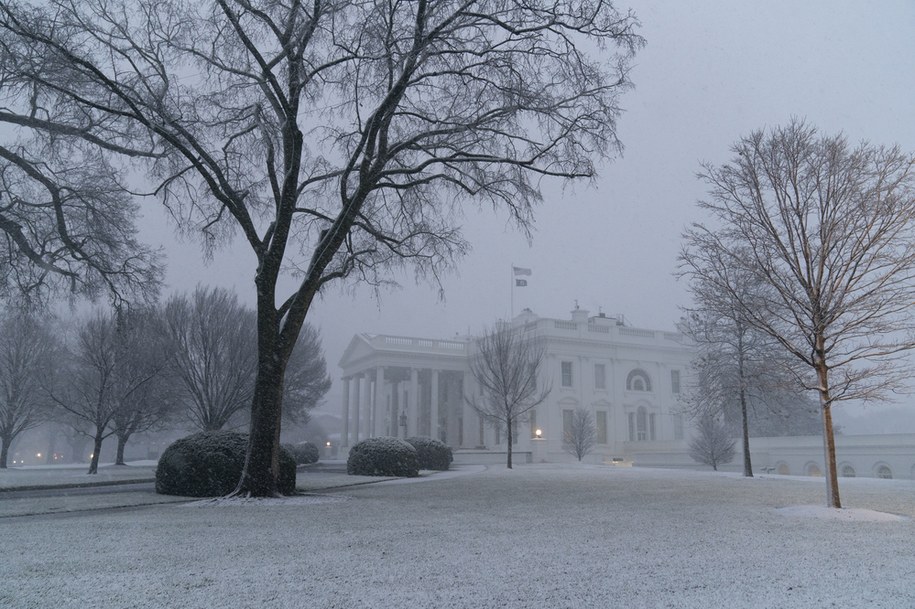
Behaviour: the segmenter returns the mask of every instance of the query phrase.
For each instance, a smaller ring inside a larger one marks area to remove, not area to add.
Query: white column
[[[342,416],[343,429],[341,438],[342,446],[346,447],[350,446],[349,429],[349,401],[350,397],[349,393],[350,377],[342,377],[343,387]]]
[[[375,378],[373,406],[373,425],[374,435],[379,436],[387,435],[384,429],[384,422],[385,418],[384,407],[385,403],[384,396],[384,367],[378,366],[375,371]]]
[[[430,416],[430,437],[436,440],[440,439],[438,427],[439,417],[439,370],[433,368],[431,375],[431,393]]]
[[[419,370],[415,368],[411,368],[411,379],[409,401],[409,409],[406,433],[406,437],[410,437],[417,433],[419,420]]]
[[[472,388],[470,376],[466,371],[462,375],[460,397],[460,406],[464,429],[464,448],[475,448],[479,443],[478,420],[478,416],[476,412],[466,401],[471,398]]]
[[[354,376],[354,407],[355,411],[354,424],[354,443],[358,443],[360,440],[360,436],[361,394],[362,374],[358,374]]]

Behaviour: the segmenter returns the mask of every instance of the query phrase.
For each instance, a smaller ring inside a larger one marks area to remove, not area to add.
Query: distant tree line
[[[10,446],[20,434],[44,422],[55,422],[92,441],[89,473],[96,473],[103,442],[113,436],[117,438],[116,463],[123,464],[125,448],[133,434],[170,427],[198,429],[204,431],[241,427],[246,420],[241,411],[250,405],[256,372],[256,322],[253,310],[240,304],[234,294],[222,288],[198,287],[191,295],[176,294],[163,304],[95,310],[71,324],[58,323],[11,305],[0,313],[0,468],[6,468]],[[331,386],[318,332],[307,324],[296,343],[284,384],[285,416],[289,422],[303,425]]]

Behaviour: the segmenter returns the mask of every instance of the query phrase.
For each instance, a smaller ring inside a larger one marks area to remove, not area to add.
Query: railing
[[[391,336],[382,336],[381,338],[384,344],[409,347],[417,347],[431,349],[438,349],[465,352],[467,343],[459,341],[427,339]]]
[[[655,332],[651,330],[644,330],[632,328],[621,327],[619,330],[620,335],[625,336],[637,337],[646,338],[655,338]]]

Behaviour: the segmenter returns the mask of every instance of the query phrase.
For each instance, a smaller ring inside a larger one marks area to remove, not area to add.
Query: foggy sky
[[[321,330],[330,373],[336,384],[326,399],[334,411],[339,401],[339,358],[354,332],[367,332],[444,338],[478,330],[511,313],[511,264],[532,268],[527,288],[515,288],[514,312],[528,306],[541,316],[565,318],[577,300],[581,308],[613,314],[622,313],[633,326],[670,330],[679,316],[679,307],[689,304],[684,288],[673,276],[683,227],[701,218],[694,204],[705,192],[695,175],[702,160],[720,164],[730,158],[729,146],[752,130],[786,123],[794,116],[804,118],[827,134],[843,131],[853,143],[865,139],[878,144],[898,143],[907,151],[915,150],[915,3],[905,1],[841,2],[745,1],[666,2],[642,0],[616,4],[634,8],[648,44],[636,57],[631,75],[636,88],[623,95],[619,134],[625,146],[624,156],[603,167],[597,181],[563,190],[561,183],[548,183],[531,245],[507,225],[507,215],[470,206],[463,229],[474,250],[459,264],[459,274],[445,278],[443,301],[434,286],[414,283],[410,272],[401,277],[403,289],[384,293],[379,302],[367,288],[330,287],[312,309],[308,319]],[[140,239],[167,248],[169,290],[191,290],[197,282],[235,288],[243,302],[253,304],[254,257],[241,239],[217,252],[212,262],[204,264],[196,242],[178,243],[158,208],[146,204]]]

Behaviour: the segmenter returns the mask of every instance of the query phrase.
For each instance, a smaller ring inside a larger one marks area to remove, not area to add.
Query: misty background
[[[604,166],[592,184],[547,183],[531,242],[509,224],[507,216],[468,202],[463,223],[464,234],[473,247],[454,274],[443,276],[441,286],[415,282],[410,270],[396,276],[402,288],[375,293],[369,286],[339,283],[328,287],[307,317],[321,334],[330,376],[336,381],[318,411],[339,413],[341,398],[337,363],[352,335],[361,332],[443,338],[475,332],[526,307],[541,316],[564,318],[575,307],[624,316],[628,324],[643,328],[672,329],[690,298],[674,276],[681,232],[688,223],[702,219],[694,203],[704,196],[704,187],[694,176],[703,160],[720,165],[731,157],[730,147],[741,135],[801,117],[828,135],[842,131],[853,144],[863,140],[915,150],[915,3],[904,1],[733,2],[709,0],[679,3],[638,0],[619,4],[634,9],[648,44],[636,55],[631,74],[635,89],[624,94],[618,133],[625,147],[623,156]],[[191,291],[197,283],[234,289],[243,303],[253,305],[254,256],[240,239],[223,246],[206,262],[196,238],[180,239],[160,203],[143,201],[140,240],[165,248],[167,266],[165,297],[176,291]],[[846,433],[915,432],[915,396],[901,396],[895,405],[859,407],[841,404],[834,415]],[[513,311],[511,265],[532,268],[527,287],[515,288]]]

